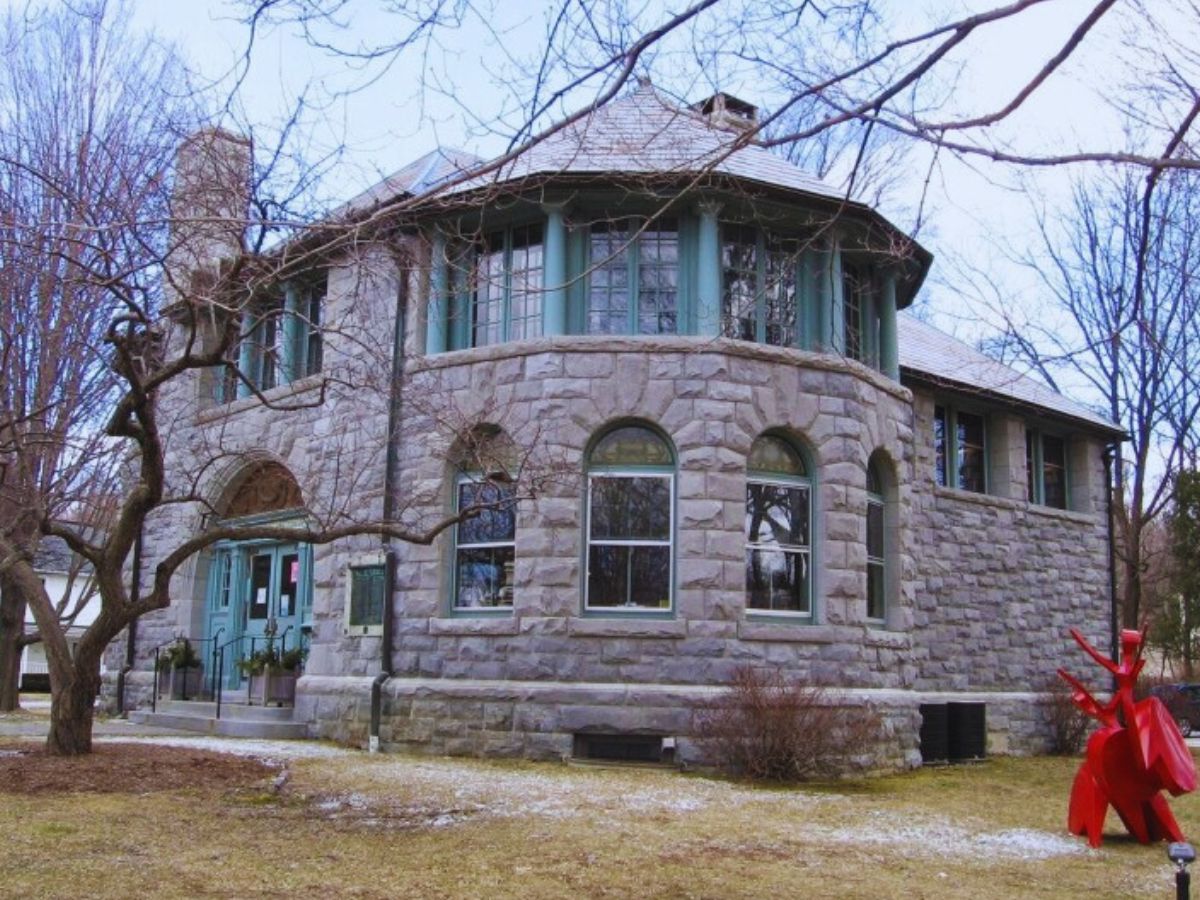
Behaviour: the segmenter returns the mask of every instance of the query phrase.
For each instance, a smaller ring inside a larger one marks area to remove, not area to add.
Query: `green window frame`
[[[307,277],[286,283],[282,289],[250,302],[242,313],[241,338],[228,350],[223,371],[215,381],[214,399],[219,403],[227,403],[256,391],[261,392],[319,373],[323,364],[323,322],[327,280],[325,272],[313,277]]]
[[[800,267],[804,251],[802,239],[743,224],[722,223],[720,244],[722,279],[721,335],[728,337],[778,346],[797,347],[806,343],[805,301]]]
[[[883,494],[883,483],[876,464],[872,461],[867,466],[867,592],[866,619],[873,623],[883,623],[887,616],[887,557],[885,523],[885,500]]]
[[[812,538],[813,534],[812,483],[808,468],[798,450],[780,436],[764,435],[755,440],[748,458],[745,521],[745,559],[747,610],[751,613],[766,613],[812,620],[813,612]]]
[[[681,225],[675,218],[661,218],[650,222],[636,219],[605,220],[593,223],[588,232],[588,271],[583,328],[586,334],[633,335],[684,334],[681,283]]]
[[[347,568],[346,633],[354,635],[381,634],[386,601],[386,563],[382,553],[355,560]]]
[[[543,283],[545,259],[543,222],[534,222],[492,232],[475,250],[469,285],[460,275],[468,269],[460,264],[455,267],[450,291],[455,294],[469,293],[466,304],[460,302],[452,305],[458,309],[466,308],[467,315],[452,316],[451,324],[454,348],[478,347],[541,336],[544,295]]]
[[[486,479],[476,473],[460,475],[455,484],[455,513],[478,507],[479,514],[458,523],[453,530],[453,566],[450,607],[453,612],[512,612],[514,597],[515,537],[516,514],[515,489],[512,484]]]
[[[877,294],[871,269],[865,265],[844,260],[842,264],[843,346],[847,357],[866,364],[878,369],[879,325]]]
[[[988,473],[987,420],[984,415],[959,409],[950,405],[936,404],[934,415],[933,441],[935,462],[934,471],[936,483],[940,486],[978,493],[988,493]]]
[[[600,437],[589,453],[586,490],[584,611],[591,612],[642,614],[671,612],[674,607],[674,553],[676,468],[674,452],[665,438],[646,425],[631,423],[613,428]]]
[[[1064,510],[1068,508],[1069,489],[1068,442],[1066,437],[1027,427],[1026,435],[1027,499],[1031,503]]]

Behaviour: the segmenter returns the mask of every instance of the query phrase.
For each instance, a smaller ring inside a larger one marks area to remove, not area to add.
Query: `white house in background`
[[[42,540],[35,561],[35,570],[42,581],[52,602],[68,616],[82,604],[67,628],[66,633],[72,650],[86,629],[97,617],[101,605],[98,593],[86,598],[91,586],[91,579],[88,572],[74,556],[62,540],[55,537],[47,537]],[[23,651],[20,666],[20,687],[22,691],[48,691],[48,667],[42,643],[28,645]],[[37,627],[31,610],[26,609],[25,633],[35,632]],[[61,606],[63,599],[68,597],[68,602]],[[102,674],[107,670],[102,661]]]

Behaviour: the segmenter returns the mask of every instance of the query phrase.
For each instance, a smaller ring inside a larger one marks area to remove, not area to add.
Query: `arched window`
[[[593,447],[588,457],[587,512],[587,561],[585,609],[670,610],[672,604],[675,459],[669,444],[651,428],[633,424],[620,426],[606,433]]]
[[[882,622],[886,620],[886,562],[884,510],[885,506],[883,483],[877,462],[871,459],[867,468],[867,599],[866,616],[868,620]]]
[[[769,435],[758,438],[752,446],[747,466],[746,533],[746,589],[748,609],[811,616],[811,482],[803,460],[795,448],[781,438]]]

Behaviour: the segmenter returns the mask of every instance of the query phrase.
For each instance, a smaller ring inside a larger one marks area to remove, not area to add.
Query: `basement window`
[[[573,754],[578,759],[618,762],[659,763],[665,762],[663,737],[655,735],[616,734],[575,734]]]

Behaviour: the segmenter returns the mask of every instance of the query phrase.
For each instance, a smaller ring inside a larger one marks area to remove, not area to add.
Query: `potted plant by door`
[[[251,681],[251,702],[257,702],[264,706],[273,703],[281,706],[294,703],[297,677],[303,662],[303,650],[297,647],[280,653],[273,642],[237,663],[243,674],[249,676]]]
[[[199,698],[203,684],[203,670],[201,661],[194,647],[189,641],[181,639],[167,648],[159,659],[160,671],[168,672],[168,695],[173,699],[186,699]]]

